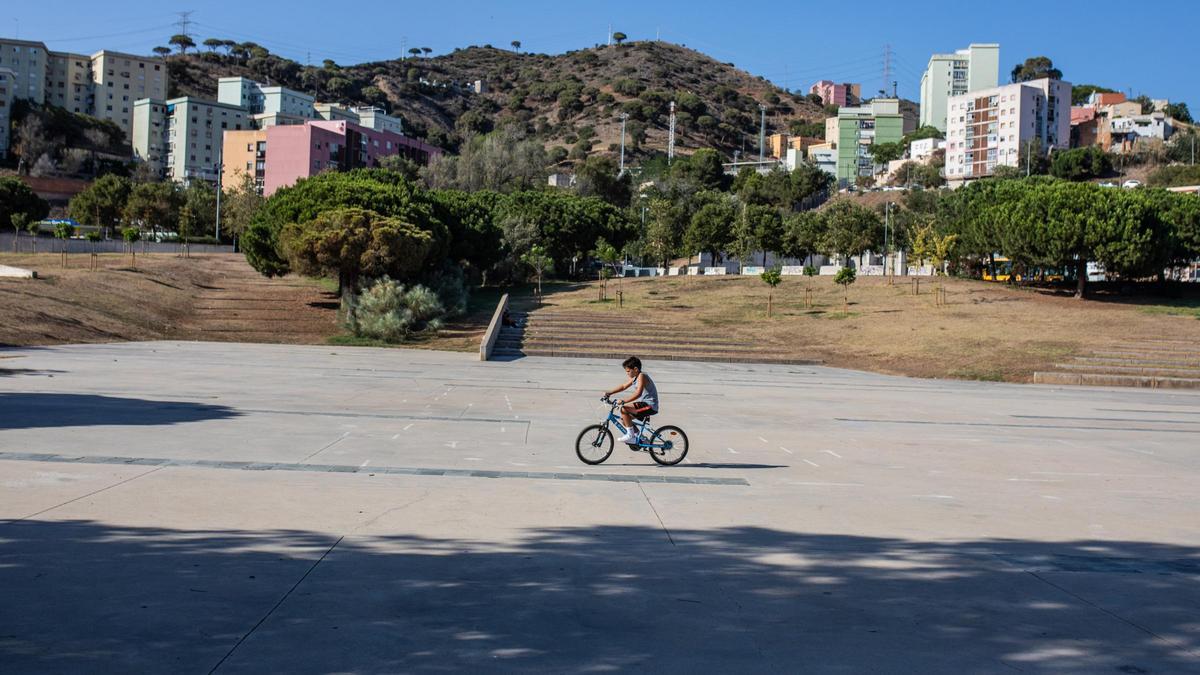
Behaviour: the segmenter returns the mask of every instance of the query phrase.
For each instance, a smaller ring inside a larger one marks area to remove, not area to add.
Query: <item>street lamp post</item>
[[[216,166],[216,206],[215,229],[215,239],[219,247],[220,236],[222,185],[223,163],[222,153],[224,148],[218,147],[218,158]]]
[[[621,132],[620,167],[618,176],[624,175],[625,165],[625,148],[626,126],[628,117],[628,113],[621,113]]]

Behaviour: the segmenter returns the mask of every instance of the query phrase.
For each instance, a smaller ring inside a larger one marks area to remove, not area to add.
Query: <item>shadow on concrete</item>
[[[44,369],[12,368],[8,368],[0,367],[0,378],[21,375],[37,376],[41,375],[52,376],[56,374],[67,372],[62,370]]]
[[[800,533],[753,527],[678,530],[633,526],[564,527],[508,531],[496,541],[297,531],[173,530],[74,520],[0,523],[0,658],[7,672],[118,671],[357,672],[861,672],[929,673],[1052,672],[1195,672],[1200,665],[1200,549],[1142,542],[1085,540],[1054,543],[1018,540],[919,541],[896,538]]]
[[[0,394],[0,430],[81,426],[144,426],[165,425],[236,417],[242,414],[226,406],[180,401],[159,401],[84,394],[36,393],[9,392]]]

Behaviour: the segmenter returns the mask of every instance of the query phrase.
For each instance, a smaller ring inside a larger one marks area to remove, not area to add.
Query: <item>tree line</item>
[[[203,181],[194,181],[185,187],[170,181],[140,181],[113,174],[107,174],[94,181],[89,187],[72,198],[67,209],[69,216],[82,223],[95,225],[114,237],[121,231],[131,228],[155,238],[166,232],[195,242],[207,240],[217,243],[217,195],[215,187]],[[258,194],[252,178],[243,175],[241,182],[223,189],[221,209],[221,241],[233,241],[246,229],[252,217],[265,200]]]

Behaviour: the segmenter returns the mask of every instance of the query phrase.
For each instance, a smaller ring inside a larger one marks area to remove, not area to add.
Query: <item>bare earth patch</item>
[[[89,255],[72,254],[64,270],[57,253],[40,254],[0,254],[0,263],[37,270],[39,280],[0,279],[0,344],[17,346],[164,339],[298,343],[321,343],[339,332],[336,323],[336,297],[322,288],[318,282],[301,278],[267,279],[252,270],[241,255],[194,255],[187,259],[168,254],[138,255],[133,266],[128,255],[106,254],[97,256],[97,269],[90,269]]]

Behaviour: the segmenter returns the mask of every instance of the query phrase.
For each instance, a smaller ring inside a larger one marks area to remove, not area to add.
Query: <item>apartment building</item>
[[[48,52],[45,88],[45,101],[53,105],[75,113],[89,114],[94,104],[92,58],[87,55],[59,52]]]
[[[360,125],[378,131],[383,131],[403,135],[403,125],[401,119],[387,114],[381,108],[366,106],[353,108],[353,112],[358,116]]]
[[[177,182],[187,182],[194,179],[216,181],[224,132],[242,130],[250,127],[251,120],[248,112],[242,107],[190,97],[182,97],[169,100],[144,99],[135,103],[133,142],[135,157],[148,163],[159,174]]]
[[[24,99],[32,101],[40,105],[45,102],[45,86],[49,52],[44,43],[5,38],[0,38],[0,68],[5,68],[13,73],[14,81],[12,88],[13,99]]]
[[[1018,167],[1022,150],[1044,153],[1052,149],[1069,148],[1071,84],[1060,80],[1043,79],[981,90],[949,98],[948,107],[945,178],[952,183],[993,175],[997,165]]]
[[[839,109],[838,116],[826,119],[826,142],[831,144],[837,153],[835,177],[841,185],[854,184],[858,177],[869,177],[873,175],[875,166],[869,150],[870,146],[876,143],[889,143],[901,141],[905,133],[912,131],[912,122],[906,119],[901,112],[899,99],[884,99],[880,98],[860,107],[844,107]]]
[[[861,101],[861,83],[837,83],[827,80],[821,80],[811,85],[809,93],[818,95],[824,105],[835,105],[842,107],[856,105]]]
[[[359,123],[359,116],[352,109],[330,103],[316,103],[314,107],[319,118],[328,121],[346,121],[355,123]]]
[[[984,44],[974,44],[950,54],[933,54],[921,79],[920,96],[920,126],[934,126],[944,133],[947,129],[947,104],[950,97],[963,95],[972,92],[998,86],[999,76],[999,44],[988,43]]]
[[[7,158],[11,142],[10,130],[11,126],[11,111],[14,98],[14,90],[16,82],[16,75],[12,70],[5,68],[0,68],[0,159]]]
[[[433,157],[441,154],[441,150],[425,143],[387,131],[377,131],[346,120],[329,121],[322,120],[298,125],[276,126],[265,130],[266,140],[261,159],[264,164],[263,193],[268,196],[280,188],[292,185],[299,180],[328,170],[341,171],[378,166],[381,159],[393,155],[403,155],[424,165]],[[236,137],[244,145],[245,141]]]
[[[168,77],[165,62],[159,57],[145,57],[106,50],[87,55],[49,51],[43,43],[0,38],[0,67],[12,70],[16,77],[14,98],[30,100],[40,105],[48,103],[71,111],[113,121],[131,139],[134,102],[144,98],[164,99],[167,91]]]
[[[225,77],[218,80],[218,102],[243,107],[250,113],[254,128],[261,129],[277,125],[300,124],[317,119],[314,96],[279,86],[267,86],[245,77]]]
[[[230,130],[224,133],[222,147],[222,184],[230,188],[240,185],[245,176],[250,176],[260,194],[264,191],[266,164],[266,149],[268,137],[268,129]]]
[[[112,51],[102,50],[92,56],[92,74],[94,94],[94,106],[89,114],[99,118],[111,120],[125,132],[127,139],[132,137],[132,111],[135,101],[145,98],[163,100],[167,93],[167,75],[165,63],[161,58],[144,57]]]

